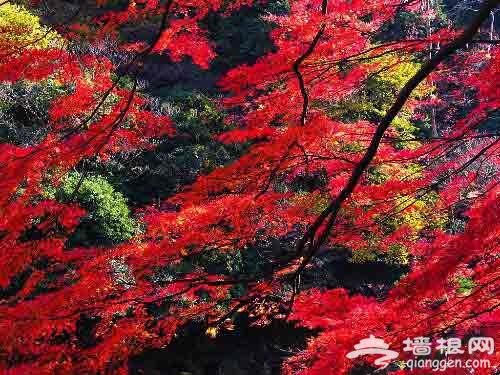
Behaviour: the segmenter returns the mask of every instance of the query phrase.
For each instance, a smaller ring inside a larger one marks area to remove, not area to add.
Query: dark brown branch
[[[305,86],[305,82],[302,74],[300,70],[301,65],[313,52],[324,33],[326,25],[322,24],[319,30],[311,43],[306,51],[294,62],[293,66],[293,70],[298,79],[300,91],[303,98],[303,103],[300,121],[301,125],[304,126],[306,121],[307,112],[309,104],[309,98],[307,90]],[[326,15],[327,11],[328,0],[322,0],[322,15]]]
[[[367,169],[377,152],[385,132],[408,100],[414,89],[447,58],[459,49],[465,46],[476,34],[480,26],[489,16],[491,11],[500,4],[500,0],[486,0],[482,4],[475,18],[469,27],[457,38],[442,48],[429,60],[422,66],[419,70],[405,85],[398,94],[394,103],[380,122],[370,143],[363,157],[354,169],[346,185],[339,194],[320,215],[297,244],[297,254],[302,255],[308,242],[310,243],[309,249],[297,271],[295,278],[303,270],[318,250],[328,237],[337,217],[337,215],[344,201],[346,201],[355,189],[362,175]],[[315,240],[318,231],[326,220],[326,225],[319,237]]]

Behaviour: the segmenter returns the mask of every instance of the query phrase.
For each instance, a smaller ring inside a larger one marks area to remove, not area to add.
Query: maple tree
[[[440,25],[428,27],[423,34],[391,35],[387,30],[403,12],[432,20],[436,17],[428,2],[391,0],[291,0],[289,12],[265,16],[273,26],[269,36],[275,47],[251,64],[241,64],[228,71],[218,84],[225,96],[216,103],[228,115],[222,120],[227,128],[213,136],[221,144],[243,144],[241,155],[225,165],[207,169],[194,183],[163,199],[163,205],[150,204],[136,209],[137,231],[127,217],[122,198],[89,171],[94,163],[109,164],[119,155],[156,148],[158,140],[177,136],[175,118],[156,108],[141,79],[145,59],[153,55],[174,63],[188,58],[201,69],[208,69],[217,52],[201,22],[213,12],[226,16],[253,2],[150,0],[130,2],[119,10],[102,0],[90,2],[101,11],[97,17],[73,18],[57,25],[43,26],[23,7],[0,1],[0,83],[8,86],[53,87],[47,99],[46,120],[38,137],[2,137],[0,195],[0,368],[8,374],[127,373],[127,360],[144,350],[166,347],[185,323],[202,320],[207,335],[216,336],[220,330],[231,329],[236,315],[247,314],[255,325],[264,325],[277,318],[319,331],[302,352],[289,358],[282,368],[286,374],[342,374],[367,364],[345,356],[361,338],[377,335],[396,348],[407,336],[497,336],[500,304],[500,196],[499,177],[500,137],[497,125],[487,126],[500,107],[500,50],[491,34],[479,30],[500,4],[499,0],[485,0],[463,28]],[[304,285],[302,277],[322,266],[321,255],[348,250],[353,262],[381,261],[407,267],[409,271],[383,293],[370,296]],[[113,240],[104,245],[75,246],[71,238],[92,214],[109,226],[102,229]],[[210,269],[208,257],[232,258],[262,248],[267,253],[257,269],[243,265],[235,272]],[[126,27],[142,22],[156,27],[150,40],[131,41],[122,37]],[[477,368],[475,373],[494,374],[500,366],[499,355],[489,357],[491,368]],[[98,53],[104,43],[126,59],[119,64],[111,53]],[[39,1],[24,4],[35,12],[43,8]],[[408,372],[403,368],[392,368],[393,373]],[[431,124],[431,137],[424,134]]]

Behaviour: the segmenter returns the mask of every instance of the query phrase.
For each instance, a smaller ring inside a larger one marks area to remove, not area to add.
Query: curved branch
[[[461,35],[442,48],[418,70],[399,92],[395,101],[380,122],[364,155],[353,171],[346,185],[339,194],[320,215],[311,226],[298,243],[296,249],[298,255],[302,255],[308,242],[310,243],[308,250],[296,272],[295,277],[303,270],[310,261],[329,235],[342,205],[354,191],[361,177],[376,155],[384,134],[407,101],[415,88],[428,76],[447,58],[471,41],[478,31],[481,25],[490,15],[491,11],[500,5],[500,0],[485,0],[473,21]],[[315,241],[318,230],[327,221],[324,229]]]
[[[306,122],[307,111],[309,104],[309,98],[307,90],[305,86],[305,82],[302,74],[300,70],[301,65],[313,52],[324,33],[326,25],[323,23],[306,51],[294,62],[293,66],[293,70],[298,79],[300,91],[303,98],[303,103],[300,122],[303,127]],[[327,11],[328,0],[322,0],[322,15],[326,15]]]

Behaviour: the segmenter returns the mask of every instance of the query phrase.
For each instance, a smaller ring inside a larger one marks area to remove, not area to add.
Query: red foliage
[[[388,67],[376,57],[392,54],[397,64],[422,57],[429,41],[456,39],[457,31],[440,30],[423,41],[406,40],[375,44],[372,36],[405,5],[395,0],[363,0],[329,1],[303,0],[292,3],[289,15],[268,17],[277,25],[271,35],[277,50],[260,58],[253,66],[240,66],[230,71],[219,84],[228,94],[222,105],[239,108],[235,129],[218,137],[225,143],[252,141],[246,154],[229,165],[214,170],[168,200],[179,209],[168,213],[149,206],[142,211],[146,231],[127,243],[109,248],[65,249],[65,242],[85,212],[74,204],[61,204],[43,197],[43,184],[57,185],[65,174],[84,160],[107,160],[120,152],[154,147],[153,138],[175,134],[171,119],[151,111],[147,97],[139,93],[135,74],[133,88],[123,88],[112,60],[90,54],[78,56],[63,49],[30,49],[0,57],[0,82],[53,80],[73,86],[69,93],[51,102],[49,132],[36,146],[0,145],[0,287],[6,292],[19,274],[29,271],[20,289],[3,293],[0,308],[0,368],[8,374],[125,373],[128,358],[147,349],[167,346],[180,326],[194,320],[204,320],[209,328],[220,329],[234,313],[246,311],[261,325],[273,318],[288,318],[299,325],[321,331],[302,352],[285,362],[286,374],[347,374],[357,363],[345,357],[355,343],[373,333],[395,347],[408,337],[445,335],[498,337],[499,289],[500,189],[498,185],[500,137],[479,131],[481,123],[500,107],[500,48],[484,53],[475,46],[442,65],[432,78],[442,83],[458,82],[455,98],[472,90],[477,103],[464,119],[452,118],[442,138],[421,140],[412,147],[401,149],[395,128],[386,132],[369,167],[384,171],[385,179],[377,181],[365,170],[359,182],[342,203],[332,229],[322,221],[311,239],[305,238],[312,246],[287,250],[288,254],[273,260],[270,273],[248,281],[199,271],[154,283],[157,268],[175,265],[189,256],[213,250],[230,254],[266,239],[306,233],[330,202],[336,202],[376,134],[376,125],[365,121],[344,122],[331,118],[328,105],[355,98],[369,78]],[[88,24],[68,27],[67,42],[78,33],[91,45],[111,37],[128,54],[167,54],[175,62],[187,56],[204,69],[216,55],[198,23],[211,11],[231,12],[249,2],[190,1],[161,2],[150,0],[131,2],[125,11],[109,12]],[[395,246],[405,247],[411,260],[411,271],[381,299],[350,294],[344,289],[297,291],[297,274],[311,267],[306,252],[318,242],[326,252],[341,247],[355,252],[373,248],[387,253]],[[121,44],[117,31],[125,24],[159,18],[166,20],[153,43]],[[467,207],[465,229],[453,233],[433,223],[461,205]],[[326,183],[301,195],[289,188],[298,178],[324,172]],[[428,105],[446,105],[446,101],[411,98],[406,110],[413,114]],[[456,278],[465,276],[475,283],[470,296],[459,293]],[[244,282],[246,294],[227,301],[231,286]],[[91,340],[82,338],[78,327],[85,321],[92,321]],[[130,274],[123,281],[115,268],[116,261],[125,264]],[[401,216],[421,215],[419,225],[412,225]],[[491,374],[499,367],[500,358],[491,356]],[[42,234],[35,239],[25,235],[32,229]],[[322,244],[315,233],[327,233]],[[38,292],[42,283],[49,285],[48,291]],[[43,260],[49,263],[45,268],[34,266]],[[423,208],[421,202],[427,199],[433,203]],[[418,165],[418,173],[407,168]],[[152,305],[162,313],[151,313]]]

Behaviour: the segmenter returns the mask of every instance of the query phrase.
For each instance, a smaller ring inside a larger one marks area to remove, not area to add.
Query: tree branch
[[[326,27],[324,23],[323,23],[306,51],[294,62],[293,66],[293,70],[298,79],[300,91],[303,98],[303,103],[300,121],[301,125],[304,126],[306,122],[307,111],[309,104],[309,98],[307,90],[305,86],[305,82],[302,74],[300,70],[301,65],[313,52],[319,41],[323,35]],[[322,0],[322,15],[326,15],[327,11],[328,0]]]
[[[308,242],[310,243],[307,254],[303,258],[301,263],[295,274],[295,279],[306,266],[314,256],[318,250],[328,237],[337,217],[339,211],[344,201],[346,201],[355,189],[362,175],[366,171],[377,152],[385,132],[403,107],[416,87],[428,76],[448,57],[471,41],[478,31],[481,25],[490,15],[491,11],[495,9],[500,4],[500,0],[486,0],[482,4],[475,18],[466,30],[457,38],[442,48],[417,71],[417,73],[406,83],[397,96],[395,101],[380,122],[364,155],[353,171],[347,183],[340,193],[329,205],[314,222],[298,243],[296,249],[298,255],[302,255]],[[316,240],[315,239],[318,231],[326,220],[326,225],[324,229]]]

